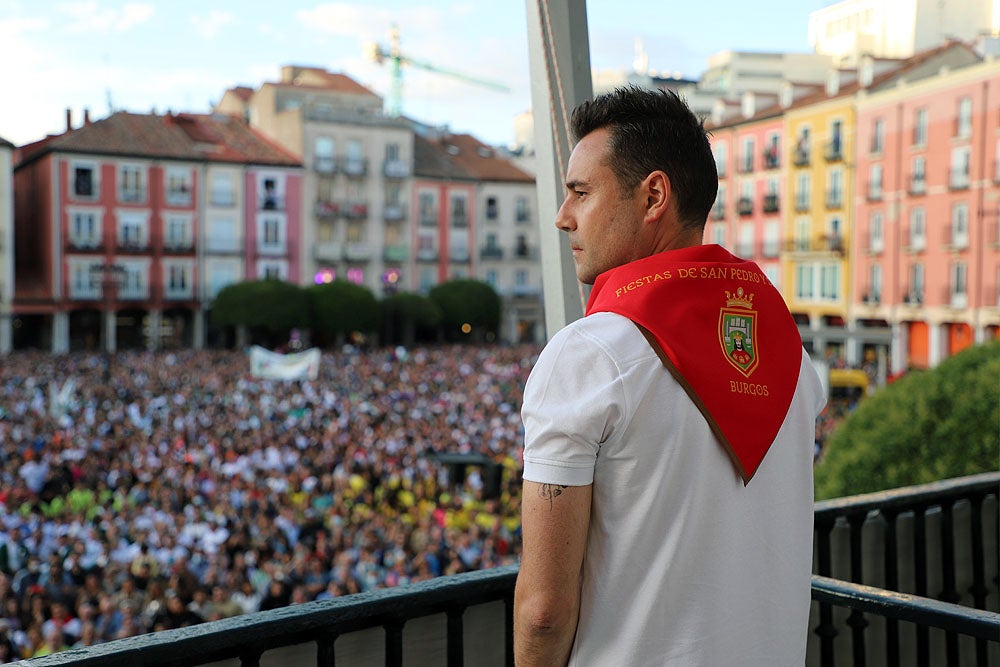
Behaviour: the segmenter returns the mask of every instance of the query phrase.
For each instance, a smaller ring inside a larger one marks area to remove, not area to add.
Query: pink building
[[[15,244],[17,256],[14,294],[15,348],[38,347],[60,352],[78,349],[157,348],[164,345],[202,346],[206,340],[206,307],[221,287],[234,281],[269,276],[298,282],[300,278],[299,237],[301,230],[300,164],[294,156],[261,137],[236,118],[184,114],[160,116],[120,112],[74,129],[67,118],[67,132],[20,148],[15,157]]]
[[[781,278],[780,258],[783,228],[781,207],[782,157],[781,139],[784,129],[782,109],[775,103],[755,114],[752,97],[748,97],[741,116],[716,125],[709,125],[719,176],[719,189],[716,203],[706,226],[706,241],[724,246],[736,255],[756,261],[774,284],[780,288]]]
[[[928,367],[969,346],[997,336],[1000,319],[998,284],[1000,278],[998,145],[1000,141],[1000,69],[994,59],[958,67],[915,73],[903,82],[881,89],[874,87],[858,99],[856,214],[858,239],[854,245],[852,322],[855,327],[891,327],[891,372],[899,372],[911,367]]]

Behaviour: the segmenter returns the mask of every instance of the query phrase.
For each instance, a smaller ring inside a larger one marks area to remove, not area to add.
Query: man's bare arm
[[[515,662],[520,667],[565,665],[568,659],[578,620],[580,596],[580,577],[590,516],[592,486],[564,486],[525,481],[522,492],[522,526],[523,550],[515,594],[514,614]]]

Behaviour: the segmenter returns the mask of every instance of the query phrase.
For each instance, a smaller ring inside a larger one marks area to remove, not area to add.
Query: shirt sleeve
[[[622,415],[628,414],[620,370],[609,349],[582,327],[571,325],[554,336],[542,351],[526,383],[522,411],[525,434],[523,478],[530,481],[571,486],[584,486],[593,483],[595,465],[601,447],[619,432]]]

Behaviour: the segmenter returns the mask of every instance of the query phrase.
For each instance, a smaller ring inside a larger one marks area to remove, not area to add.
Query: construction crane
[[[394,23],[389,30],[389,38],[390,42],[388,50],[373,41],[366,46],[367,56],[370,61],[380,64],[388,61],[390,68],[390,88],[387,106],[389,115],[396,118],[402,113],[402,69],[404,65],[411,66],[464,81],[468,83],[482,86],[500,92],[510,92],[509,87],[501,83],[475,77],[459,72],[438,67],[432,64],[412,58],[402,53],[400,49],[400,31]]]

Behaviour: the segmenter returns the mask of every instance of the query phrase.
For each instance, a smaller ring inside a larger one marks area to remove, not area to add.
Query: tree
[[[412,293],[399,293],[383,298],[381,305],[386,340],[389,344],[400,341],[407,347],[427,336],[427,332],[435,331],[441,324],[442,314],[438,305],[427,297]]]
[[[380,319],[380,312],[378,302],[370,289],[344,280],[336,280],[330,283],[311,286],[307,289],[315,332],[321,339],[324,334],[335,336],[339,342],[354,332],[369,333],[377,330]]]
[[[827,443],[827,450],[816,470],[816,498],[830,498],[889,489],[996,470],[1000,452],[1000,339],[972,347],[946,360],[933,370],[912,372],[863,401],[837,429]]]
[[[495,336],[500,324],[501,304],[500,297],[488,283],[470,279],[456,279],[438,285],[431,289],[428,297],[441,308],[442,322],[446,338],[450,340],[461,340],[470,333],[477,340],[483,340],[491,334]]]
[[[232,284],[222,289],[213,301],[211,315],[213,323],[220,326],[245,326],[250,329],[255,340],[261,339],[269,346],[286,338],[292,328],[309,326],[309,311],[305,293],[299,286],[273,278]]]

